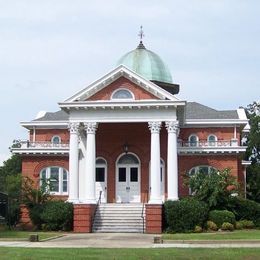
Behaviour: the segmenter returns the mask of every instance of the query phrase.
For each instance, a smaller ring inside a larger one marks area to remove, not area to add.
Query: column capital
[[[161,122],[153,121],[152,122],[148,122],[148,126],[152,134],[153,133],[159,133],[161,128]]]
[[[68,124],[68,128],[71,134],[78,134],[79,130],[79,127],[80,123],[76,122],[72,122]]]
[[[85,123],[84,124],[84,128],[87,134],[95,134],[96,131],[98,126],[98,123],[94,122],[87,122]]]
[[[165,124],[166,128],[168,132],[169,133],[174,133],[178,135],[179,129],[179,122],[177,121],[169,121],[165,122]]]

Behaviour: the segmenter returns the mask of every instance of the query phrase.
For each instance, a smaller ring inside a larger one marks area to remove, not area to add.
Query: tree
[[[0,167],[0,191],[8,194],[8,205],[7,220],[7,224],[10,226],[14,226],[18,223],[20,215],[20,204],[21,186],[22,180],[21,173],[22,165],[21,158],[17,155],[13,155],[11,158],[5,161],[2,167]]]
[[[193,175],[189,176],[188,184],[195,198],[199,200],[207,203],[210,209],[225,209],[234,195],[238,195],[239,191],[239,185],[235,177],[231,175],[230,169],[225,169],[221,171],[212,170],[210,174],[206,174],[202,172],[199,172]]]
[[[15,176],[20,174],[22,169],[22,163],[21,158],[17,155],[12,155],[8,160],[4,161],[3,166],[0,167],[0,191],[5,192],[7,192],[7,185],[6,187],[7,181],[7,177],[10,176]]]
[[[247,198],[260,202],[260,102],[254,102],[246,107],[246,111],[250,126],[250,131],[247,137],[247,149],[245,159],[251,161],[251,165],[247,169]]]

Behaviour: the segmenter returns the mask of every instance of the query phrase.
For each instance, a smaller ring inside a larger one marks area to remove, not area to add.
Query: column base
[[[152,205],[156,204],[161,205],[163,202],[161,198],[156,199],[158,198],[150,198],[150,201],[149,199],[148,204],[154,204]]]
[[[96,204],[74,204],[74,215],[73,228],[73,232],[86,233],[90,233],[92,232],[92,228],[94,213],[95,212]]]
[[[69,202],[75,204],[79,203],[79,200],[77,199],[72,199],[68,198],[67,202]]]
[[[167,200],[169,200],[176,201],[180,199],[177,197],[168,197]]]
[[[161,234],[162,232],[162,223],[163,219],[162,216],[162,205],[154,204],[146,204],[146,233],[153,234]]]

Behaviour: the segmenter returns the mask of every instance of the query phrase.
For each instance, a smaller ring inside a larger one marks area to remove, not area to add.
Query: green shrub
[[[224,222],[221,226],[222,231],[223,230],[227,230],[232,231],[234,230],[234,225],[228,222]]]
[[[187,198],[177,201],[166,201],[164,205],[165,215],[166,227],[169,232],[192,232],[197,224],[202,227],[207,218],[208,212],[208,207],[205,203],[192,198]]]
[[[212,221],[207,221],[206,226],[208,230],[213,231],[217,231],[218,229],[217,225]]]
[[[253,221],[249,220],[240,220],[242,221],[238,221],[236,224],[236,228],[237,226],[238,225],[245,229],[251,229],[255,227],[255,225]]]
[[[213,210],[209,212],[209,220],[213,221],[216,224],[219,229],[224,222],[228,222],[234,225],[235,223],[235,214],[234,216],[233,212],[226,210]]]
[[[29,215],[30,219],[35,227],[38,229],[41,229],[42,222],[43,222],[41,217],[42,211],[43,213],[44,206],[41,204],[37,204],[33,206],[32,205],[29,209],[28,207],[29,211]]]
[[[196,225],[194,231],[194,233],[201,233],[203,230],[201,226]]]
[[[257,223],[260,223],[260,203],[253,201],[240,198],[234,198],[229,209],[235,214],[237,220],[252,220],[257,227]]]
[[[62,201],[49,201],[45,203],[45,206],[43,211],[41,215],[41,218],[44,224],[44,228],[47,230],[65,230],[67,231],[72,230],[73,218],[73,205],[70,203]]]
[[[240,222],[242,221],[237,221],[235,224],[235,228],[238,230],[240,230],[244,228],[242,223]]]

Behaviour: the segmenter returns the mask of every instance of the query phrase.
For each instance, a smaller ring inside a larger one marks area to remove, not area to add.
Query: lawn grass
[[[260,230],[235,230],[237,231],[230,232],[226,232],[206,233],[185,233],[167,234],[163,234],[162,237],[165,240],[260,240]]]
[[[62,235],[62,233],[56,232],[36,232],[22,231],[6,230],[2,230],[4,231],[0,231],[0,241],[16,241],[27,240],[29,239],[29,235],[34,234],[38,234],[39,236],[39,241]]]
[[[259,259],[260,253],[260,248],[239,248],[229,249],[225,248],[217,249],[203,249],[197,248],[189,249],[173,248],[151,249],[114,249],[86,248],[82,249],[68,248],[8,248],[0,247],[0,255],[1,260],[5,260],[10,259],[14,260],[18,259],[20,260],[31,259],[29,260],[38,259],[36,260],[47,259],[63,260],[76,259],[126,259],[201,259],[234,259],[238,260],[247,259]]]

